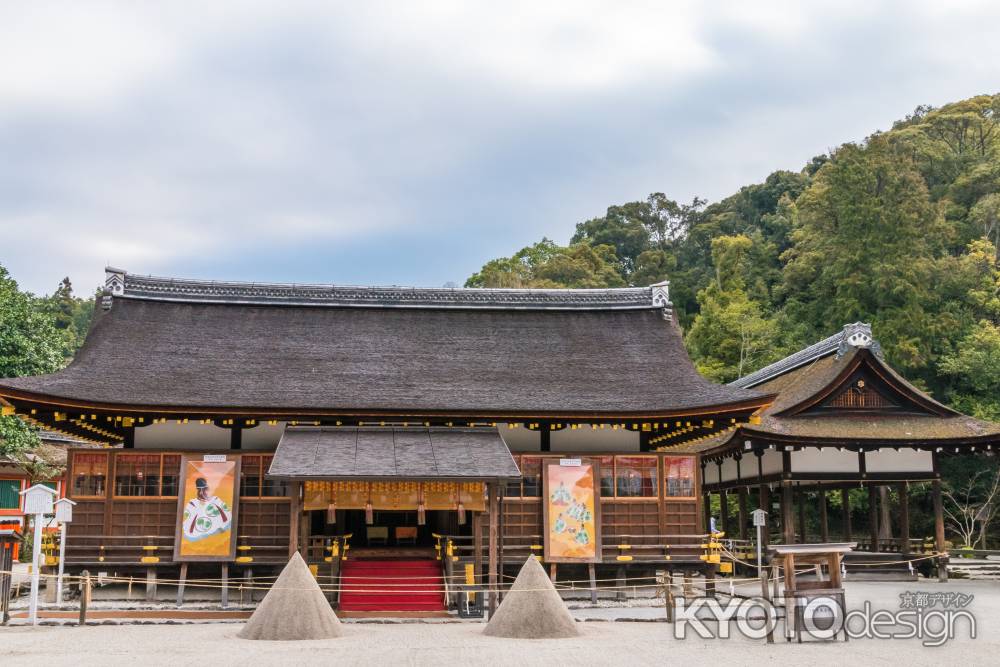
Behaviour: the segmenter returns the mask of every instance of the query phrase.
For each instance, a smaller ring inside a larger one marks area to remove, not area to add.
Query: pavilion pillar
[[[783,542],[786,544],[795,544],[795,530],[793,514],[793,489],[791,483],[784,480],[781,484],[781,494],[780,503],[782,519],[781,520],[783,535]]]
[[[711,510],[711,492],[707,491],[703,493],[703,532],[707,534],[711,531],[711,519],[712,515]]]
[[[871,549],[874,554],[879,551],[878,547],[879,543],[879,533],[877,499],[877,490],[875,485],[871,484],[868,487],[868,495],[869,517],[870,531]]]
[[[908,482],[903,482],[898,486],[899,502],[900,538],[901,542],[900,551],[903,555],[910,555],[910,527],[908,497]]]
[[[764,510],[767,514],[768,521],[770,521],[771,508],[770,493],[769,487],[765,484],[760,484],[758,494],[758,507]],[[761,532],[761,546],[762,550],[766,549],[769,542],[770,523],[766,523]]]
[[[797,500],[798,526],[800,543],[808,543],[806,527],[806,515],[805,511],[806,505],[807,492],[799,488],[796,494]]]
[[[738,509],[739,531],[739,538],[745,541],[748,537],[748,491],[747,487],[740,487],[738,491]]]
[[[819,507],[820,533],[820,538],[822,543],[829,543],[828,511],[827,494],[826,490],[821,488],[818,493]]]
[[[290,510],[289,559],[297,550],[305,558],[304,544],[300,542],[300,525],[302,523],[303,504],[302,493],[302,482],[290,482],[290,487],[291,495]]]
[[[492,619],[497,607],[498,575],[499,529],[498,523],[500,507],[497,482],[489,482],[488,487],[488,510],[489,514],[488,521],[489,526],[488,539],[488,584],[489,588],[488,603],[488,616]]]
[[[719,492],[720,504],[720,509],[721,531],[729,537],[729,518],[728,493],[725,489]]]
[[[942,498],[941,483],[939,479],[932,480],[932,494],[934,511],[935,527],[935,551],[939,554],[944,554],[945,550],[945,533]],[[945,554],[937,557],[938,567],[938,577],[940,582],[944,583],[948,581],[947,566],[948,558]]]
[[[843,512],[843,540],[846,542],[851,542],[853,534],[852,527],[852,523],[849,488],[845,487],[841,489],[842,506]]]

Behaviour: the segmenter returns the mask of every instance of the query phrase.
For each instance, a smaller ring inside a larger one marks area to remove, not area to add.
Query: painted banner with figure
[[[600,479],[597,460],[590,459],[562,459],[547,461],[543,467],[544,519],[544,561],[549,562],[581,562],[594,563],[601,561],[600,538],[600,509],[599,488],[596,482]]]
[[[182,561],[226,561],[234,559],[236,551],[236,517],[238,501],[239,457],[230,458],[225,455],[206,455],[200,459],[184,457],[181,464],[182,491],[178,504],[178,519],[173,560]]]

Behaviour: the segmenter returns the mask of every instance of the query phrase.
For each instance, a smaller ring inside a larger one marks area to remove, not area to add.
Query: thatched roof
[[[157,279],[114,273],[85,343],[71,366],[55,374],[0,381],[0,395],[26,400],[74,402],[102,406],[174,407],[200,409],[296,410],[303,414],[343,413],[588,415],[670,413],[704,407],[748,406],[761,401],[757,392],[710,383],[697,374],[685,351],[677,326],[671,321],[663,287],[598,290],[431,290],[219,283]]]

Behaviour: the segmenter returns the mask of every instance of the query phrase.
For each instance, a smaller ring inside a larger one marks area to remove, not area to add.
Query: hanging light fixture
[[[458,495],[458,501],[457,505],[458,523],[460,525],[464,525],[466,522],[466,511],[461,499],[461,483],[457,483]]]

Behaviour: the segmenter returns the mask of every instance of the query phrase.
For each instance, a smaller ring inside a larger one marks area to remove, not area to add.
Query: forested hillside
[[[845,322],[870,321],[891,363],[911,379],[958,408],[981,418],[1000,418],[1000,95],[984,95],[938,108],[921,107],[888,130],[814,158],[801,169],[771,173],[762,183],[749,185],[721,201],[678,203],[664,193],[653,193],[644,200],[610,206],[603,216],[581,222],[565,247],[546,238],[512,255],[489,262],[465,284],[488,287],[607,287],[650,284],[669,278],[673,302],[690,352],[703,375],[728,382],[837,331]]]

